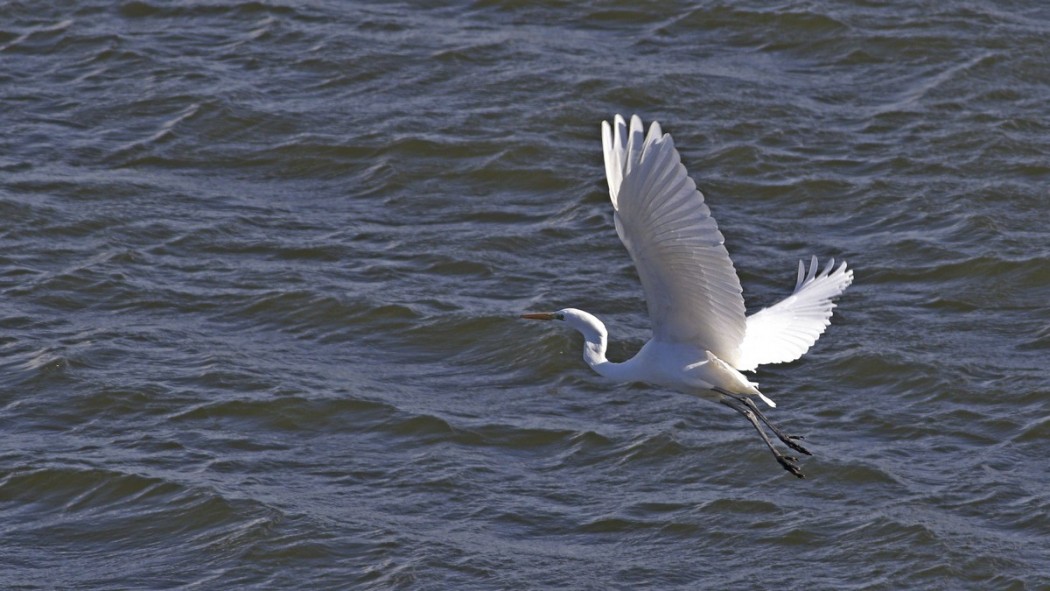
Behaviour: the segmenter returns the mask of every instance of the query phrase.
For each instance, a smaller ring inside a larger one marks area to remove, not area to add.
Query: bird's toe
[[[780,456],[776,458],[783,468],[795,476],[803,480],[805,477],[799,466],[794,462],[797,462],[797,458],[785,456]]]

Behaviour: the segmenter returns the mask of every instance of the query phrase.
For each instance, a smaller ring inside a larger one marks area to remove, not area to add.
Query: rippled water
[[[1050,377],[1050,237],[1046,229],[1050,167],[1050,14],[1041,2],[762,3],[598,2],[289,3],[205,1],[0,3],[0,588],[715,589],[1041,589],[1050,587]],[[857,274],[824,338],[800,362],[764,368],[754,376],[780,405],[769,414],[814,449],[800,482],[778,467],[745,421],[727,409],[658,388],[606,384],[582,364],[577,334],[517,320],[519,311],[573,306],[591,310],[610,325],[612,359],[630,356],[648,336],[640,284],[613,228],[601,161],[599,122],[619,112],[662,121],[720,222],[752,308],[768,304],[791,288],[797,260],[815,254],[848,260]]]

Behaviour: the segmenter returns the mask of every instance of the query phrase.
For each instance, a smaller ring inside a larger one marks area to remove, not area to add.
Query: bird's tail
[[[716,370],[716,375],[721,379],[722,385],[714,390],[733,396],[749,395],[758,397],[766,404],[772,408],[776,408],[776,403],[758,390],[758,383],[750,381],[740,372],[707,350],[707,358],[711,367]]]
[[[760,392],[757,393],[758,397],[765,403],[769,406],[773,408],[777,407],[776,406],[775,402]]]

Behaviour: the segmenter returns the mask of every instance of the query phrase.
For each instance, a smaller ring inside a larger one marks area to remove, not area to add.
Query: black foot
[[[794,441],[796,439],[800,439],[797,437],[789,436],[787,437],[779,437],[783,443],[789,447],[803,454],[807,455],[812,456],[812,453],[802,446]]]
[[[776,459],[784,469],[800,479],[804,479],[805,477],[799,466],[795,463],[798,459],[784,456],[778,456]]]
[[[739,400],[753,411],[758,418],[769,427],[776,437],[789,447],[794,450],[806,455],[812,456],[811,452],[796,441],[805,439],[802,436],[788,435],[784,433],[764,415],[751,398],[743,397]]]
[[[775,447],[770,439],[762,429],[760,422],[765,423],[776,435],[782,441],[791,448],[807,455],[811,455],[809,451],[794,441],[795,437],[789,437],[785,435],[763,415],[750,399],[737,397],[720,391],[723,395],[719,402],[742,414],[753,426],[780,465],[786,470],[795,476],[801,479],[805,477],[798,465],[798,458],[791,456],[786,456]]]

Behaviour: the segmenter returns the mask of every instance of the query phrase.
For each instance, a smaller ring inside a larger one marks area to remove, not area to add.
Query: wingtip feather
[[[836,269],[832,260],[818,273],[818,260],[812,256],[808,269],[803,259],[799,261],[796,286],[792,295],[776,304],[748,316],[744,342],[741,346],[741,362],[736,369],[749,371],[766,364],[787,362],[796,359],[806,352],[819,338],[830,324],[832,312],[836,305],[834,299],[841,295],[853,281],[853,270],[842,260]]]

